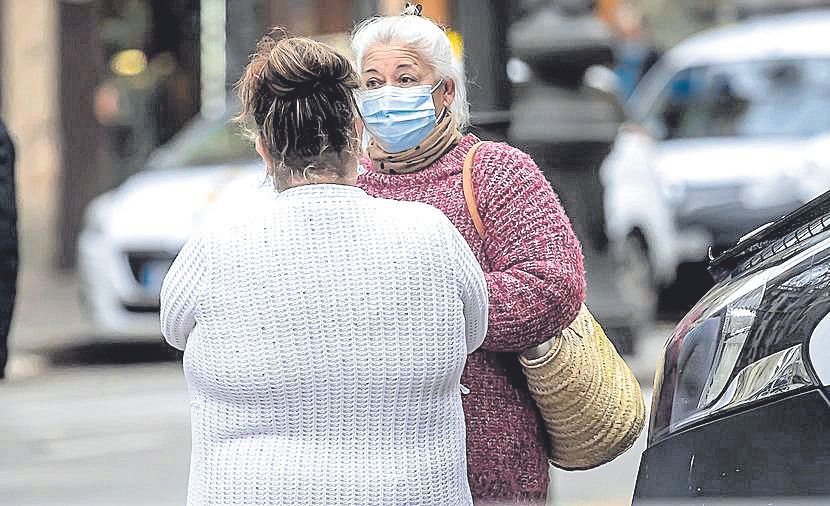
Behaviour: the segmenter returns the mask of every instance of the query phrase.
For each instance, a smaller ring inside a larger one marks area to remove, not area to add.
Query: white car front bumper
[[[119,244],[102,232],[85,230],[78,239],[78,266],[83,300],[96,329],[96,338],[111,340],[152,340],[160,338],[159,315],[159,297],[161,281],[177,252],[175,248],[144,244],[139,247]]]

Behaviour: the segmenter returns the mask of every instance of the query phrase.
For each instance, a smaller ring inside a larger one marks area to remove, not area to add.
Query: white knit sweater
[[[192,447],[188,505],[274,505],[317,504],[439,505],[472,504],[466,469],[464,417],[459,382],[467,355],[481,344],[487,331],[487,289],[481,269],[463,238],[440,211],[423,204],[371,198],[358,188],[338,185],[309,185],[292,189],[215,213],[186,244],[163,282],[161,320],[163,334],[171,345],[184,350],[184,369],[191,397]]]

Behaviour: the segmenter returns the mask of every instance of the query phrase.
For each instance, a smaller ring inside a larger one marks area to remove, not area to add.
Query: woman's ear
[[[364,124],[362,118],[358,115],[355,119],[354,124],[354,128],[355,134],[358,139],[362,139],[364,132]]]
[[[354,123],[355,141],[354,151],[362,156],[366,154],[369,141],[369,134],[361,117],[357,116]]]
[[[442,103],[445,108],[450,106],[455,98],[456,87],[454,81],[450,79],[446,79],[442,88],[443,88],[442,99]]]
[[[256,138],[255,145],[256,152],[258,153],[270,171],[272,164],[272,160],[270,155],[265,145],[263,137],[261,135]]]

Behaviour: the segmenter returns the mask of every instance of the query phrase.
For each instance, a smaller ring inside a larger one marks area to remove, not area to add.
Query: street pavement
[[[12,506],[58,505],[65,506],[110,505],[182,505],[185,501],[189,453],[188,396],[179,366],[173,362],[148,365],[81,367],[44,371],[38,375],[10,382],[0,387],[0,404],[3,408],[0,418],[0,504]]]
[[[15,354],[8,381],[0,385],[0,505],[29,506],[55,505],[66,506],[105,506],[181,505],[185,502],[189,455],[189,406],[186,388],[180,365],[169,351],[158,345],[135,345],[131,356],[141,356],[150,363],[130,364],[119,358],[129,354],[122,344],[106,346],[100,344],[37,354],[20,352]],[[641,452],[644,446],[644,433],[633,448],[613,462],[595,470],[582,472],[552,471],[554,496],[550,504],[581,506],[629,505]],[[640,342],[638,355],[630,357],[630,363],[643,384],[648,403],[654,359],[670,326],[661,326]]]

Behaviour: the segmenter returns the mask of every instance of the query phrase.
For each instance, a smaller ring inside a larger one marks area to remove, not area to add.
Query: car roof
[[[630,117],[640,122],[672,76],[682,70],[692,67],[738,62],[781,59],[798,59],[814,57],[830,58],[830,9],[818,9],[761,18],[703,32],[687,39],[668,51],[641,81],[626,105]]]
[[[821,56],[830,56],[830,9],[819,9],[762,18],[704,32],[687,39],[668,52],[665,57],[670,66],[676,68],[739,61],[782,58],[799,58]]]

